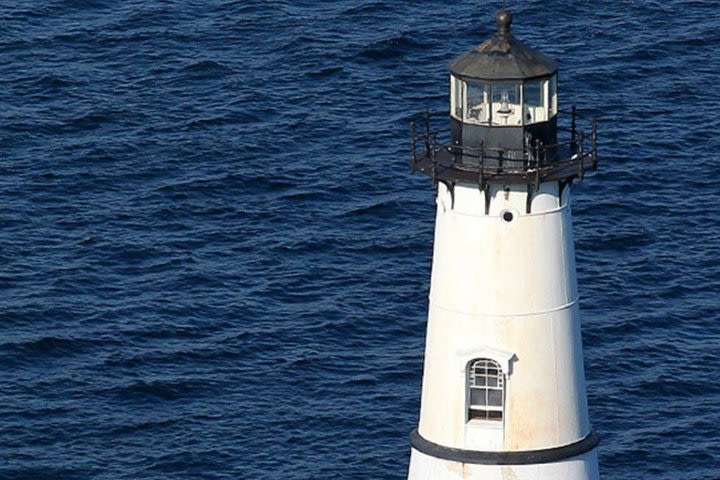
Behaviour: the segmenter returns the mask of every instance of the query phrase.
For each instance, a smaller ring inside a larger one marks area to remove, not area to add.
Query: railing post
[[[428,153],[430,150],[430,116],[429,109],[426,109],[423,116],[425,125],[424,128],[424,133],[425,149]]]
[[[593,119],[592,124],[592,133],[591,137],[592,147],[592,168],[595,169],[597,165],[597,142],[598,144],[597,137],[597,120]]]
[[[414,120],[410,122],[411,144],[411,154],[410,167],[413,172],[416,168],[416,124]]]
[[[577,134],[576,119],[577,112],[576,107],[574,104],[572,107],[571,131],[571,142],[570,146],[573,151],[575,150],[577,146],[576,139]]]
[[[484,169],[485,152],[484,147],[484,141],[481,141],[480,146],[480,167]]]
[[[530,150],[530,135],[526,132],[523,143],[523,150],[522,155],[525,169],[529,169],[531,165]]]
[[[538,163],[537,154],[538,156],[537,147],[537,139],[533,138],[531,142],[530,149],[531,160],[531,164],[533,167],[537,167]]]
[[[580,131],[579,133],[578,148],[578,152],[577,157],[579,161],[578,168],[578,178],[582,181],[584,177],[584,131]]]
[[[437,161],[436,156],[435,145],[436,141],[433,137],[432,145],[430,147],[430,153],[432,165],[432,180],[434,185],[437,185]],[[430,142],[429,138],[428,137],[428,142]]]
[[[484,155],[485,157],[484,148],[484,142],[481,141],[479,149],[479,180],[478,178],[479,185],[479,189],[482,191],[484,188]]]
[[[544,162],[543,163],[544,148],[542,140],[538,140],[537,145],[537,166],[538,168],[542,166]]]

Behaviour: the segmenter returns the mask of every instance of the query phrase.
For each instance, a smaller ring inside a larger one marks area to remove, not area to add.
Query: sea
[[[435,211],[433,184],[409,170],[409,122],[417,112],[448,110],[448,62],[495,33],[494,14],[504,5],[514,12],[514,35],[560,62],[560,108],[573,106],[599,121],[599,169],[573,186],[573,213],[590,419],[602,439],[598,455],[603,479],[720,480],[720,3],[716,0],[497,1],[383,0],[0,0],[0,479],[52,480],[185,479],[309,480],[405,479],[409,460],[408,434],[418,419]]]

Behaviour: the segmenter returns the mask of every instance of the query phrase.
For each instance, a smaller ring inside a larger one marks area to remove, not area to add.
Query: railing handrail
[[[450,110],[435,110],[431,111],[427,109],[423,111],[412,115],[409,119],[410,121],[422,119],[422,117],[429,113],[429,118],[437,117],[441,117],[450,116],[451,113]],[[586,112],[584,112],[575,105],[572,105],[570,109],[558,109],[556,114],[561,114],[570,116],[575,115],[576,117],[581,119],[592,120],[592,117]]]
[[[572,118],[571,129],[558,127],[558,130],[572,133],[569,141],[550,144],[544,144],[538,141],[520,148],[510,148],[488,147],[483,144],[476,146],[472,146],[438,142],[437,137],[448,132],[437,130],[430,130],[431,118],[441,116],[446,117],[450,115],[450,111],[433,111],[427,110],[412,117],[411,126],[411,142],[412,146],[411,165],[416,163],[416,144],[419,140],[424,146],[425,154],[434,158],[437,151],[445,150],[453,154],[480,158],[482,162],[487,158],[500,160],[501,166],[504,161],[522,161],[527,162],[527,167],[541,166],[547,162],[547,154],[561,148],[568,147],[570,151],[584,160],[586,156],[586,150],[585,141],[589,139],[591,144],[588,154],[593,160],[593,165],[597,164],[597,120],[591,120],[591,135],[585,135],[584,131],[578,132],[576,123],[577,109],[574,105],[571,111]],[[424,122],[423,128],[416,130],[416,121],[418,117]],[[521,158],[513,158],[513,154],[520,154]],[[568,113],[564,109],[557,113]],[[557,165],[556,161],[551,163]]]

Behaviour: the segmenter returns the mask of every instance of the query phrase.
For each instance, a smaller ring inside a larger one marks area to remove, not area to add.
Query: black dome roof
[[[557,63],[551,58],[530,47],[514,37],[510,31],[512,16],[509,11],[501,10],[496,17],[498,25],[498,33],[480,45],[453,61],[450,66],[451,72],[457,76],[489,80],[520,80],[552,75],[559,69]]]

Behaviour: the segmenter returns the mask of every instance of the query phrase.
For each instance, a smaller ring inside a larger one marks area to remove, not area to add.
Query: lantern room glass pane
[[[529,124],[547,121],[548,117],[546,88],[548,80],[537,80],[528,82],[524,84],[523,98],[524,108],[524,124]]]
[[[526,106],[537,107],[543,106],[543,81],[532,81],[524,84],[524,102]]]
[[[492,86],[492,125],[505,126],[514,126],[522,124],[522,120],[520,100],[521,96],[520,91],[520,84],[501,84]]]
[[[551,117],[557,113],[557,85],[558,83],[557,78],[557,74],[550,78],[549,87],[549,112]]]
[[[466,83],[466,103],[465,120],[467,123],[484,124],[488,123],[490,109],[489,100],[489,88],[487,85],[478,83]]]

